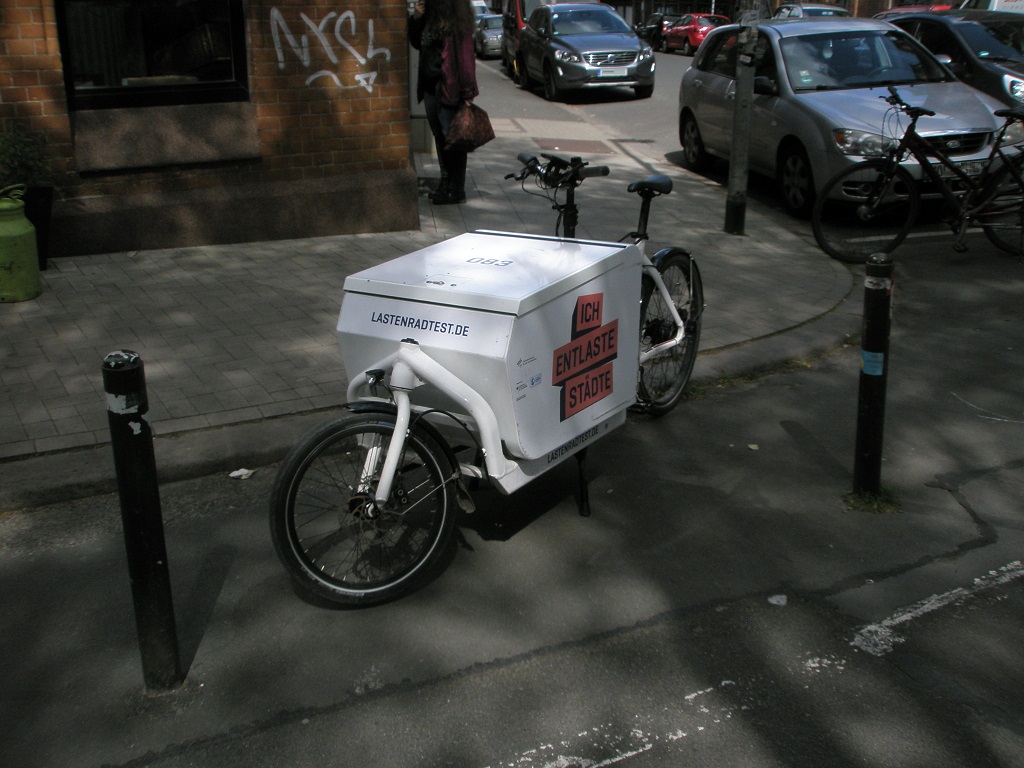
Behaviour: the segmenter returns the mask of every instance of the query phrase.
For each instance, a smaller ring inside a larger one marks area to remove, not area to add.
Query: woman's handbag
[[[446,139],[445,149],[462,149],[467,152],[471,152],[495,138],[495,134],[486,111],[476,105],[463,102],[452,119]]]

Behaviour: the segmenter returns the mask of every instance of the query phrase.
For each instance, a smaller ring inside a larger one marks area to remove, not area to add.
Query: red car
[[[706,14],[686,14],[664,32],[660,50],[664,52],[670,52],[678,49],[682,51],[683,55],[690,56],[695,52],[709,31],[713,28],[731,23],[729,18],[720,15]]]

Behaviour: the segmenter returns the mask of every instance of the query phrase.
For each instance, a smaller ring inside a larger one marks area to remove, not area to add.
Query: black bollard
[[[111,353],[104,358],[102,368],[116,473],[119,491],[127,559],[146,689],[164,692],[183,683],[178,646],[156,471],[152,434],[148,419],[148,407],[143,362],[136,353],[126,350]]]
[[[866,266],[862,342],[853,491],[858,494],[879,495],[881,488],[881,469],[886,389],[889,362],[889,339],[891,324],[894,277],[894,262],[888,253],[876,253],[869,257]]]

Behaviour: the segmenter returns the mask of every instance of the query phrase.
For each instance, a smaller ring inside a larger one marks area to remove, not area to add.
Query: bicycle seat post
[[[638,222],[637,229],[634,235],[638,240],[645,240],[649,238],[647,232],[651,202],[656,193],[649,190],[640,190],[638,193],[642,200]]]
[[[566,202],[559,207],[563,213],[563,236],[569,238],[575,238],[578,221],[579,208],[575,203],[575,185],[571,183],[566,192]]]

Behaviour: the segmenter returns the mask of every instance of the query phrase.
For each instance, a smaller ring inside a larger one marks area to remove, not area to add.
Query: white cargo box
[[[530,460],[572,452],[581,435],[598,434],[595,428],[613,417],[624,418],[625,409],[635,401],[639,337],[640,253],[635,245],[550,238],[495,232],[477,232],[456,237],[349,276],[344,283],[344,295],[337,330],[349,381],[358,379],[406,339],[414,339],[422,349],[486,398],[497,418],[501,438],[508,454]],[[465,412],[427,385],[413,391],[413,403]]]

